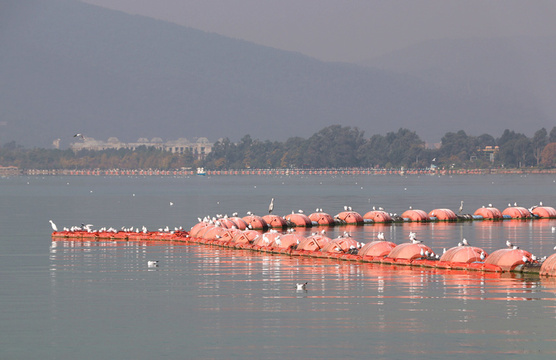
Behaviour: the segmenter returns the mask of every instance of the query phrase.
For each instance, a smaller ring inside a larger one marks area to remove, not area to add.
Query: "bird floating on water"
[[[147,266],[150,268],[158,267],[159,263],[159,261],[157,260],[150,260],[147,262]]]
[[[306,282],[304,283],[297,283],[296,286],[296,290],[298,291],[302,291],[307,290],[307,285],[308,283]]]

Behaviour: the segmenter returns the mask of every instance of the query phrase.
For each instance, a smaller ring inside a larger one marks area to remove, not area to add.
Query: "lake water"
[[[549,359],[556,357],[556,280],[510,274],[490,274],[432,270],[265,254],[200,245],[169,244],[165,243],[51,241],[50,218],[61,228],[90,223],[96,227],[147,226],[151,231],[165,226],[190,228],[202,216],[237,212],[243,217],[248,210],[264,216],[271,198],[275,197],[275,213],[283,215],[302,209],[308,214],[318,207],[334,215],[348,206],[363,214],[375,206],[400,214],[410,206],[428,211],[438,207],[456,210],[463,199],[465,214],[490,203],[502,210],[510,203],[528,207],[542,202],[556,208],[556,177],[552,175],[434,176],[296,176],[144,177],[17,177],[0,179],[0,268],[2,284],[0,288],[0,359],[364,359],[444,359],[448,357],[494,359],[520,358]],[[330,238],[347,230],[357,239],[367,243],[383,230],[387,239],[402,244],[412,230],[438,253],[464,238],[490,252],[502,247],[507,239],[538,255],[552,255],[556,236],[551,230],[556,220],[378,225],[330,228]],[[158,268],[148,268],[145,263],[152,258],[161,261]],[[308,282],[308,291],[295,291],[295,283]]]

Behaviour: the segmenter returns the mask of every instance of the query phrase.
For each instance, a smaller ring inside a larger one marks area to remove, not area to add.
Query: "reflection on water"
[[[72,287],[85,287],[100,283],[112,284],[111,295],[118,298],[120,292],[141,290],[139,297],[163,291],[169,297],[189,294],[198,300],[193,310],[198,314],[196,330],[202,336],[211,336],[216,333],[221,337],[238,340],[220,342],[200,341],[198,358],[220,357],[232,351],[238,358],[255,357],[267,351],[275,355],[315,358],[362,357],[370,353],[386,357],[410,355],[432,357],[453,354],[555,354],[553,346],[556,283],[554,279],[524,278],[517,274],[485,273],[360,263],[269,254],[207,246],[177,244],[103,241],[53,241],[50,248],[50,269],[53,297],[67,296],[66,282],[72,282]],[[451,224],[434,224],[440,226],[385,226],[350,229],[353,233],[372,239],[376,231],[390,230],[392,235],[415,230],[433,234],[440,246],[451,240],[459,228]],[[522,224],[527,230],[520,229],[514,224],[507,228],[514,232],[530,231],[529,224]],[[147,268],[147,260],[158,259],[161,267]],[[307,291],[296,291],[296,283],[308,282]],[[486,227],[480,226],[477,232],[485,231]],[[163,302],[152,306],[165,306]]]
[[[90,223],[102,226],[191,227],[199,216],[266,211],[271,197],[275,198],[275,214],[319,208],[334,215],[347,204],[362,214],[378,205],[400,215],[409,205],[429,211],[435,208],[457,208],[463,199],[468,213],[488,203],[501,207],[509,202],[531,206],[541,201],[550,206],[556,182],[553,175],[541,176],[456,176],[452,177],[332,176],[310,176],[268,177],[246,176],[173,178],[141,177],[20,177],[1,181],[0,232],[1,257],[0,318],[0,359],[144,359],[148,358],[189,359],[281,359],[410,358],[443,359],[450,355],[488,359],[513,357],[554,358],[555,344],[556,287],[554,279],[392,266],[265,254],[214,247],[166,243],[50,241],[50,218],[60,227]],[[360,242],[373,241],[379,231],[392,243],[405,243],[411,230],[438,254],[465,238],[473,245],[484,248],[488,253],[505,246],[506,239],[540,256],[552,254],[556,236],[551,230],[556,221],[520,221],[376,225],[326,229],[331,239],[347,231]],[[307,291],[296,291],[296,283],[308,282]],[[159,267],[148,268],[148,260],[159,260]]]

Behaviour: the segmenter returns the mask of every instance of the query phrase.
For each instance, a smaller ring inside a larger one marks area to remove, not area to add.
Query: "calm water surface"
[[[92,223],[96,227],[192,227],[200,216],[238,212],[242,217],[248,211],[264,215],[271,197],[275,198],[275,213],[282,215],[302,209],[308,214],[318,207],[334,215],[346,205],[363,214],[378,205],[399,215],[410,206],[428,211],[437,208],[457,209],[463,199],[465,214],[490,203],[503,210],[510,202],[529,207],[540,202],[556,208],[556,177],[551,175],[501,176],[457,176],[259,177],[255,176],[170,178],[26,177],[0,179],[0,268],[2,283],[0,290],[0,359],[284,359],[337,359],[474,358],[495,359],[518,358],[553,359],[556,355],[556,279],[408,268],[263,254],[205,246],[162,243],[51,241],[49,218],[60,227]],[[489,252],[502,247],[507,239],[538,255],[552,255],[556,236],[551,230],[556,221],[528,221],[379,225],[330,228],[329,237],[349,230],[354,238],[365,242],[373,239],[382,230],[389,241],[406,242],[410,230],[439,253],[464,238]],[[295,291],[295,283],[308,281],[308,291]],[[160,267],[150,270],[145,263],[152,259],[160,260]]]

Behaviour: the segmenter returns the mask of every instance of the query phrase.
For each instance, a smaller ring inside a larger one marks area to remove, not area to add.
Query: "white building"
[[[192,142],[185,138],[180,138],[176,140],[165,142],[159,137],[152,138],[150,141],[146,138],[140,138],[135,142],[131,142],[127,143],[119,141],[119,139],[115,137],[110,137],[106,142],[89,137],[84,137],[81,141],[70,144],[70,148],[75,152],[82,150],[92,150],[99,151],[109,149],[125,149],[136,150],[139,146],[152,147],[174,153],[182,154],[189,150],[196,159],[204,159],[206,155],[212,151],[213,144],[209,142],[207,138],[201,137]]]

